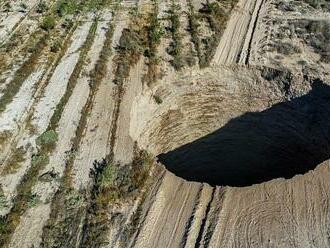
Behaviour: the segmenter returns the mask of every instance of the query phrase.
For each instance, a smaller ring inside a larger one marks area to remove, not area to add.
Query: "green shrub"
[[[79,11],[79,6],[78,1],[72,0],[60,0],[59,2],[58,0],[55,10],[56,12],[59,17],[64,17],[62,16],[73,14]]]
[[[286,42],[276,42],[278,43],[274,43],[275,49],[276,47],[277,52],[286,55],[290,55],[298,53],[301,53],[301,49],[298,47],[290,43]]]
[[[25,3],[20,3],[20,11],[22,12],[26,12],[26,11],[28,7]]]
[[[8,1],[4,6],[4,12],[11,12],[12,11],[12,7],[10,3]]]
[[[81,193],[77,191],[73,190],[70,190],[68,194],[67,193],[65,200],[66,198],[67,205],[68,203],[69,208],[76,208],[82,205],[84,201],[84,199]]]
[[[148,44],[147,43],[148,47],[145,51],[143,56],[148,57],[148,70],[143,79],[149,86],[159,78],[161,77],[160,70],[158,66],[158,65],[160,61],[159,57],[157,55],[157,48],[160,43],[161,39],[164,35],[165,34],[165,30],[164,26],[162,26],[159,20],[157,15],[159,11],[158,10],[158,6],[156,3],[153,12],[148,16],[148,20],[149,26],[147,26]]]
[[[105,166],[102,172],[103,173],[100,173],[96,183],[97,183],[98,187],[99,187],[102,189],[113,187],[114,184],[117,177],[118,172],[118,168],[117,167],[110,164],[109,164]]]
[[[294,25],[297,36],[305,41],[307,45],[312,47],[315,53],[318,53],[321,57],[321,61],[327,63],[329,62],[329,56],[330,58],[329,52],[330,44],[329,46],[330,32],[330,22],[327,20],[301,20],[297,21],[293,21],[292,24]]]
[[[189,25],[189,29],[191,36],[191,40],[194,45],[195,49],[197,53],[197,56],[200,61],[202,60],[201,41],[200,42],[199,34],[198,30],[200,25],[198,21],[198,16],[195,14],[193,5],[190,2],[189,9],[189,13],[188,17]]]
[[[172,4],[171,9],[169,10],[171,25],[171,32],[173,41],[168,48],[167,51],[173,58],[171,62],[172,66],[177,70],[180,70],[184,65],[182,58],[182,37],[180,33],[179,34],[180,23],[179,14],[180,6],[175,4]]]
[[[131,66],[137,63],[140,56],[144,51],[144,42],[145,42],[143,38],[144,34],[141,30],[128,29],[124,29],[121,36],[118,47],[117,48],[118,54],[116,57],[116,63],[115,76],[114,83],[119,85],[122,84],[124,79],[128,78]]]
[[[46,31],[48,31],[54,28],[56,24],[55,18],[51,16],[46,16],[43,20],[41,24],[41,28],[45,30]]]
[[[54,148],[56,143],[58,139],[58,134],[53,130],[48,130],[39,136],[36,140],[37,145],[43,149],[44,150],[48,151]]]
[[[153,97],[154,99],[157,104],[161,104],[163,102],[161,98],[159,97],[161,96],[155,95]]]
[[[32,161],[31,163],[33,167],[37,167],[47,165],[49,163],[49,159],[48,155],[42,154],[37,154],[32,156]]]
[[[48,6],[47,5],[44,1],[40,1],[38,5],[37,4],[36,12],[40,14],[46,12],[48,10]]]
[[[73,22],[72,19],[66,18],[65,20],[61,25],[63,28],[68,30],[73,26]]]
[[[8,207],[8,203],[5,196],[4,195],[4,194],[1,188],[0,189],[0,210]]]
[[[28,206],[30,208],[37,206],[40,202],[40,197],[38,195],[34,194],[33,194],[29,197]]]
[[[55,53],[59,51],[61,47],[61,42],[58,40],[56,41],[51,45],[50,50],[51,52]]]

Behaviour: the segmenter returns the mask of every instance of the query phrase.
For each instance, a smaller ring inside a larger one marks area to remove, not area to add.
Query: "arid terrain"
[[[0,247],[34,248],[39,247],[107,247],[174,248],[179,247],[324,248],[330,245],[330,0],[51,0],[0,0]]]

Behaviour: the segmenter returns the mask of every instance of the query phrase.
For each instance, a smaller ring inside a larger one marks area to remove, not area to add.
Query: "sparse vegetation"
[[[52,203],[52,210],[50,218],[44,228],[42,239],[42,245],[45,247],[67,247],[69,242],[74,242],[70,236],[70,233],[66,230],[71,230],[80,227],[78,227],[85,213],[86,203],[86,191],[77,191],[72,188],[71,179],[71,172],[75,156],[75,152],[78,148],[84,133],[88,116],[91,110],[95,93],[106,74],[107,70],[107,64],[111,54],[112,44],[113,27],[111,25],[106,34],[106,38],[99,59],[96,64],[94,69],[90,74],[91,81],[89,82],[90,90],[88,99],[81,113],[82,113],[78,126],[75,137],[72,141],[73,146],[67,159],[66,168],[64,172],[64,175],[61,180],[61,184],[60,188],[55,195],[55,198]],[[77,225],[72,225],[74,221]]]
[[[32,156],[31,162],[31,166],[34,167],[42,167],[48,164],[49,163],[49,159],[48,155],[44,154],[39,154],[41,153],[37,154],[36,154]]]
[[[172,66],[177,70],[181,70],[184,65],[182,58],[182,39],[181,35],[179,31],[180,25],[180,21],[179,16],[180,6],[176,4],[173,2],[169,11],[169,16],[171,24],[170,32],[171,32],[173,42],[170,45],[167,50],[167,51],[173,58],[172,62],[171,60]]]
[[[1,184],[0,186],[0,211],[8,207],[8,203],[1,187]],[[1,219],[0,221],[0,226],[1,224]],[[1,226],[0,228],[0,233],[1,231]]]
[[[8,242],[14,230],[19,223],[20,215],[25,212],[27,208],[32,206],[34,202],[35,197],[32,193],[32,188],[35,184],[37,182],[40,170],[46,166],[49,162],[49,158],[48,154],[54,149],[58,138],[57,133],[50,127],[56,127],[59,116],[53,116],[59,114],[58,110],[56,110],[52,117],[51,122],[46,132],[42,134],[37,138],[36,142],[38,146],[38,153],[33,155],[31,159],[31,165],[20,184],[18,185],[17,190],[17,195],[14,199],[14,205],[9,214],[4,218],[0,221],[5,222],[5,227],[1,233],[0,231],[0,246],[2,246]],[[94,33],[92,37],[94,37],[95,33],[95,27],[93,26],[90,33]],[[64,106],[67,100],[68,99],[62,100],[62,98],[60,104]],[[75,76],[74,81],[76,78],[80,73],[80,69]],[[85,52],[88,51],[90,44],[89,45]]]
[[[99,162],[95,162],[94,168],[91,172],[91,176],[94,182],[91,194],[91,201],[88,219],[85,228],[86,232],[83,241],[84,247],[94,247],[98,244],[102,244],[105,240],[104,234],[106,234],[104,229],[112,222],[108,215],[109,207],[114,205],[115,203],[119,204],[124,202],[127,199],[133,198],[137,196],[145,184],[146,184],[150,169],[154,162],[146,152],[142,151],[136,153],[135,158],[131,165],[116,165],[105,159]]]
[[[191,40],[195,47],[196,53],[197,51],[197,56],[199,59],[200,60],[202,59],[201,42],[200,40],[198,31],[199,27],[198,18],[195,13],[193,6],[190,1],[189,6],[189,13],[188,17],[189,23],[189,31],[191,35]]]
[[[24,64],[18,70],[10,83],[4,91],[3,95],[0,99],[0,113],[4,111],[6,107],[12,100],[19,90],[22,84],[34,70],[35,68],[41,52],[47,44],[47,39],[49,38],[48,34],[44,35],[40,39],[33,47],[32,53]]]
[[[49,8],[48,8],[47,4],[43,1],[40,1],[37,6],[36,11],[37,13],[41,14],[47,12]]]
[[[32,165],[24,176],[21,182],[17,187],[17,194],[15,198],[14,197],[14,202],[13,206],[8,215],[4,217],[0,217],[0,246],[2,247],[8,243],[16,227],[20,222],[21,214],[25,212],[28,207],[32,197],[33,197],[31,191],[33,186],[38,178],[38,174],[44,163],[35,163],[33,167]]]
[[[44,17],[44,18],[40,26],[43,30],[48,31],[54,28],[56,24],[56,21],[54,17],[52,16],[48,16]]]
[[[40,197],[38,195],[34,194],[32,195],[31,196],[28,203],[28,207],[31,208],[37,206],[40,202]]]
[[[0,148],[5,144],[9,141],[8,140],[12,134],[10,131],[6,130],[7,131],[0,132]]]
[[[214,54],[223,32],[224,31],[231,12],[235,5],[237,4],[238,0],[228,0],[220,3],[218,2],[207,3],[199,10],[200,18],[204,18],[208,23],[213,33],[213,35],[202,40],[204,44],[204,48],[205,52],[200,58],[200,67],[204,67],[208,66]]]
[[[159,21],[157,16],[158,14],[158,7],[157,3],[154,3],[154,8],[153,12],[149,15],[148,22],[151,24],[147,27],[148,39],[148,48],[145,52],[145,56],[148,57],[148,69],[147,73],[144,78],[144,81],[146,81],[148,85],[149,85],[156,81],[160,76],[159,67],[158,69],[159,59],[157,55],[157,48],[160,42],[162,37],[165,33],[165,29],[164,28]]]
[[[60,17],[77,14],[83,11],[95,11],[100,9],[112,3],[112,0],[88,0],[84,1],[70,0],[59,0],[56,4],[54,12]]]
[[[50,48],[50,51],[54,53],[57,53],[60,49],[62,45],[60,41],[59,40],[55,40],[57,41],[54,41]]]
[[[123,30],[121,37],[119,41],[119,45],[116,49],[117,51],[117,55],[115,58],[116,63],[114,84],[121,85],[125,79],[129,76],[130,68],[137,63],[141,55],[145,52],[145,48],[147,47],[147,37],[148,39],[147,30],[147,25],[146,21],[145,16],[135,16],[133,21],[134,25],[132,25],[128,28]]]
[[[308,45],[312,47],[316,53],[320,54],[322,62],[329,63],[330,61],[330,42],[329,44],[330,36],[330,21],[304,20],[299,21],[294,21],[292,24],[294,25],[297,36],[305,41]]]
[[[74,14],[80,10],[80,6],[79,1],[71,0],[59,0],[56,4],[55,11],[59,17],[62,17],[68,15]]]
[[[153,96],[153,97],[156,103],[158,104],[162,104],[163,101],[160,96],[156,95]]]
[[[20,11],[22,12],[26,12],[26,11],[28,7],[25,3],[21,2],[23,3],[20,3]]]
[[[73,90],[80,75],[85,61],[87,53],[91,46],[94,40],[97,26],[97,22],[95,21],[92,25],[89,31],[89,33],[83,46],[81,49],[79,60],[72,73],[69,80],[65,93],[58,103],[50,121],[50,123],[47,129],[49,131],[56,130],[58,123],[60,119],[65,106],[67,103],[69,99],[72,94]]]
[[[203,4],[203,7],[196,12],[191,2],[189,2],[189,29],[191,36],[191,40],[195,47],[199,61],[199,65],[203,68],[208,66],[210,62],[214,55],[217,46],[221,38],[223,31],[224,31],[231,12],[235,5],[237,4],[238,0],[227,0],[225,1],[215,1],[211,3],[209,2]],[[212,33],[210,36],[203,37],[203,34],[201,34],[200,22],[205,22],[209,28]],[[190,59],[192,64],[192,60]]]
[[[329,11],[330,9],[330,2],[327,0],[307,0],[291,1],[287,1],[283,0],[276,3],[276,6],[279,10],[284,11],[293,11],[297,10],[303,12],[307,11],[306,10],[306,9],[311,8],[320,10]],[[307,6],[303,4],[302,3],[308,4],[307,5]]]
[[[36,139],[36,142],[39,147],[43,147],[41,148],[46,151],[50,151],[54,149],[57,141],[58,140],[58,136],[56,132],[53,130],[47,130]]]
[[[300,48],[296,46],[291,43],[279,41],[278,40],[275,44],[274,42],[274,46],[278,53],[280,53],[288,56],[289,55],[298,54],[296,53],[301,53],[301,49]]]
[[[12,11],[12,6],[8,1],[4,6],[4,12],[8,12],[7,13]]]
[[[90,87],[95,90],[91,91],[94,92],[97,88],[101,81],[106,75],[107,71],[107,64],[112,52],[112,44],[113,26],[110,26],[106,34],[106,39],[103,45],[103,47],[99,58],[95,65],[94,69],[90,72]]]
[[[327,10],[330,10],[330,2],[327,0],[302,0],[307,3],[312,7],[317,9],[319,8]]]
[[[22,145],[20,148],[15,149],[14,153],[9,159],[5,165],[3,169],[1,174],[4,175],[10,174],[16,172],[19,167],[20,167],[20,163],[21,163],[25,160],[25,156],[26,152]]]

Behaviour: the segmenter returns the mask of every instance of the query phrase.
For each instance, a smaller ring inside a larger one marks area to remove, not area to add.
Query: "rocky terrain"
[[[220,247],[330,247],[330,163],[330,2],[325,0],[133,0],[0,0],[0,247]]]

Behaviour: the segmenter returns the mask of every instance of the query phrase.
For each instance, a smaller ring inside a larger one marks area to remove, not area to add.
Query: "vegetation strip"
[[[199,60],[199,64],[201,64],[202,57],[201,44],[198,32],[199,25],[197,16],[196,16],[194,8],[190,0],[188,4],[189,6],[189,13],[188,15],[189,29],[191,36],[191,40],[195,47],[196,53],[197,51],[197,56]]]
[[[16,73],[13,79],[7,87],[3,95],[0,99],[0,114],[5,110],[7,105],[12,101],[14,97],[18,92],[20,88],[23,83],[33,72],[36,68],[36,66],[42,52],[47,45],[47,40],[49,39],[49,35],[47,32],[35,45],[33,51],[31,55],[28,59],[21,67]]]
[[[170,33],[171,31],[172,40],[173,40],[168,49],[168,53],[174,58],[171,62],[172,66],[177,70],[180,70],[184,66],[182,58],[182,37],[179,31],[180,27],[180,21],[179,16],[180,6],[172,1],[170,10],[169,11],[169,17],[171,24]]]
[[[160,43],[162,37],[165,33],[165,29],[164,28],[161,24],[158,18],[158,2],[154,0],[153,7],[154,7],[153,12],[149,14],[148,21],[150,24],[148,28],[147,26],[148,42],[148,48],[145,52],[145,56],[148,57],[148,70],[146,75],[144,76],[143,81],[146,81],[149,86],[154,82],[160,77],[159,73],[160,74],[158,66],[159,62],[159,58],[157,55],[157,48]]]
[[[199,64],[201,68],[208,67],[210,63],[215,53],[215,52],[230,16],[233,9],[238,2],[238,0],[230,0],[222,2],[215,2],[203,4],[203,6],[196,14],[192,4],[190,0],[189,5],[189,29],[191,33],[192,38],[199,60]],[[211,36],[201,39],[198,29],[199,29],[199,20],[206,20],[212,32]]]
[[[117,204],[125,199],[134,197],[131,191],[140,191],[145,183],[151,164],[147,154],[135,148],[135,154],[133,162],[128,165],[113,164],[113,149],[110,151],[108,156],[99,162],[95,162],[94,169],[91,174],[94,183],[90,193],[90,201],[86,215],[86,221],[83,227],[83,234],[82,247],[98,247],[103,244],[106,244],[106,237],[111,217],[109,220],[109,208]],[[124,29],[117,50],[115,61],[117,65],[115,72],[116,72],[114,81],[117,86],[117,99],[112,122],[112,132],[110,140],[110,147],[113,148],[115,143],[115,137],[122,96],[124,92],[123,86],[124,80],[128,78],[131,69],[139,60],[148,45],[148,31],[150,27],[148,20],[148,16],[137,15],[132,16],[131,25],[129,29]]]
[[[66,230],[76,228],[78,226],[85,213],[86,193],[85,191],[77,192],[72,188],[71,177],[72,168],[75,157],[75,151],[77,151],[85,130],[88,116],[92,109],[94,98],[100,84],[106,75],[107,71],[107,65],[111,54],[112,44],[113,26],[111,25],[106,34],[106,39],[103,45],[102,51],[93,71],[90,74],[90,90],[87,102],[81,112],[82,114],[76,132],[75,137],[72,141],[72,152],[67,161],[60,188],[56,193],[51,206],[51,216],[43,230],[42,241],[42,246],[47,247],[55,245],[66,246],[70,244],[70,242],[76,242],[71,237],[72,233],[70,233]],[[80,232],[76,229],[76,239]],[[73,220],[75,224],[73,227],[72,222]]]
[[[35,53],[40,54],[41,52],[40,48],[36,47],[35,40],[40,40],[45,39],[47,42],[51,36],[49,30],[45,34],[45,30],[39,29],[33,33],[28,37],[27,45],[21,48],[17,45],[23,41],[17,40],[21,37],[16,34],[10,35],[9,42],[0,46],[1,51],[0,54],[5,56],[9,52],[13,51],[17,52],[17,47],[19,47],[19,54],[27,54],[32,52],[31,56]],[[47,16],[51,16],[52,12],[48,6],[44,2],[40,2],[36,8],[36,12],[43,15]],[[0,74],[6,70],[10,70],[17,65],[20,61],[13,61],[10,65],[6,66],[6,62],[1,61],[0,66]],[[54,17],[54,25],[61,21],[59,18],[55,19]],[[43,19],[40,18],[39,26],[42,27],[42,23]],[[27,60],[22,66],[23,66],[27,63],[30,64]],[[38,7],[44,5],[43,9]],[[47,41],[45,38],[47,35]],[[30,60],[30,58],[27,59]]]
[[[114,163],[105,159],[99,162],[94,162],[94,168],[91,172],[91,176],[93,180],[93,186],[91,190],[90,203],[88,209],[86,222],[84,226],[83,232],[85,235],[83,240],[82,247],[98,247],[107,243],[106,239],[107,231],[114,219],[111,215],[111,208],[129,199],[134,200],[141,192],[147,181],[151,168],[154,163],[154,159],[144,151],[140,151],[135,147],[135,151],[134,158],[131,164],[122,165]],[[134,227],[138,224],[139,214],[140,212],[138,208],[136,215],[132,216],[132,224],[131,228],[125,228],[122,234],[125,236],[131,236],[134,231]],[[124,244],[124,240],[120,240]]]
[[[81,73],[83,67],[85,62],[88,50],[89,50],[93,43],[96,32],[97,25],[97,21],[94,21],[91,27],[87,38],[86,41],[81,49],[81,50],[78,62],[73,72],[70,77],[65,93],[56,107],[56,108],[48,126],[47,131],[52,130],[56,130],[63,111],[65,106],[67,103],[71,95],[76,84],[78,78]]]
[[[52,56],[48,59],[47,63],[49,64],[49,70],[46,74],[46,78],[45,79],[41,79],[41,81],[46,82],[40,84],[38,91],[40,92],[36,94],[35,98],[38,98],[42,93],[47,84],[50,80],[57,66],[65,54],[68,48],[68,44],[70,43],[70,38],[73,33],[75,30],[78,24],[68,29],[68,33],[66,34],[62,37],[64,41],[61,45],[61,49],[57,56],[57,58],[52,57]],[[8,163],[8,159],[10,161],[18,161],[18,159],[21,153],[20,151],[16,149],[17,142],[11,142],[11,149],[14,150],[13,154],[9,154],[9,157],[5,159],[3,164],[5,165],[3,169],[5,172],[3,172],[0,167],[0,169],[1,173],[6,174],[5,171],[10,172],[13,170],[12,169],[7,167],[11,167],[12,166]],[[31,119],[33,114],[31,111],[26,118],[26,123],[25,128],[26,128],[31,132],[29,133],[33,133],[35,132],[35,128],[31,123]],[[10,135],[8,135],[0,142],[8,142]],[[18,168],[17,163],[15,166]]]
[[[19,223],[21,214],[24,213],[29,206],[29,201],[32,197],[32,188],[38,180],[39,171],[47,165],[49,161],[48,154],[54,150],[57,139],[57,135],[54,130],[49,129],[44,133],[37,139],[37,143],[39,146],[39,152],[32,157],[31,164],[30,168],[24,176],[21,182],[17,188],[17,195],[14,199],[14,205],[9,214],[5,216],[0,218],[0,246],[6,245],[9,241],[16,227]],[[85,57],[84,53],[88,52],[89,47],[92,43],[91,39],[93,40],[95,33],[95,25],[91,25],[90,34],[86,41],[86,44],[80,54],[80,58],[84,59]],[[77,77],[80,73],[82,67],[81,65],[77,65],[80,71],[77,71],[76,74],[72,75],[73,78],[71,84],[76,81]],[[60,102],[61,106],[65,104],[69,97],[70,96],[64,95],[66,96],[63,101]],[[57,118],[52,119],[55,120],[53,124],[54,126],[58,120]],[[80,64],[83,64],[84,60],[79,60]]]

